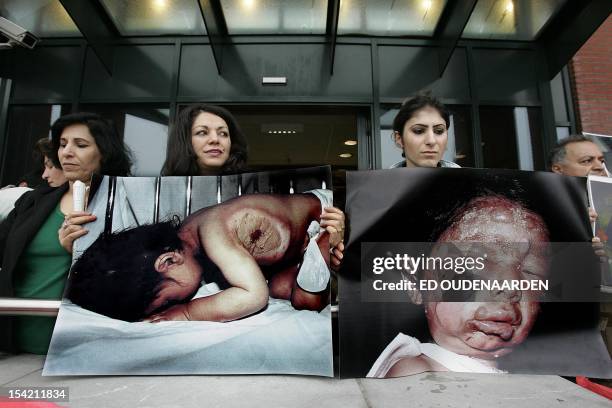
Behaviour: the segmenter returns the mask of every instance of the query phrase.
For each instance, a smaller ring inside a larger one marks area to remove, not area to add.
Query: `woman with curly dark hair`
[[[162,171],[163,176],[219,175],[224,174],[238,173],[246,169],[247,155],[247,143],[246,139],[233,115],[227,110],[218,106],[203,104],[194,104],[187,107],[180,112],[175,123],[170,132],[168,141],[166,158]]]

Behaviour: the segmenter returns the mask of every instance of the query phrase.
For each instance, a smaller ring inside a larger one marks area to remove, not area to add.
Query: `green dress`
[[[59,244],[58,231],[64,220],[64,216],[61,212],[58,204],[21,255],[16,270],[14,285],[14,297],[37,299],[61,299],[62,297],[67,276],[71,263],[71,255]],[[14,334],[16,343],[20,352],[39,354],[46,354],[48,348],[56,318],[39,316],[19,316],[16,320],[16,324]]]

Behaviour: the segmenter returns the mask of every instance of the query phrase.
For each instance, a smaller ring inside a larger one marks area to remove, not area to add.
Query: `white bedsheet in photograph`
[[[162,375],[190,373],[195,374],[241,374],[245,373],[272,374],[276,373],[308,375],[333,376],[331,352],[332,344],[329,306],[321,312],[307,311],[296,311],[287,300],[271,299],[265,310],[251,317],[224,323],[203,321],[163,322],[155,324],[141,322],[131,323],[109,318],[67,302],[63,303],[45,365],[43,375]]]

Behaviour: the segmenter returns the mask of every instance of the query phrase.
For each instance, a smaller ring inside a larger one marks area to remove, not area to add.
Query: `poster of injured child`
[[[347,173],[347,209],[350,231],[339,281],[340,376],[345,377],[395,377],[430,371],[447,371],[492,373],[507,372],[611,378],[612,365],[598,328],[599,314],[598,258],[592,248],[584,179],[566,177],[549,173],[486,169],[432,169],[420,168]]]
[[[601,278],[602,290],[612,293],[612,244],[611,240],[612,236],[612,178],[600,176],[588,175],[588,185],[589,201],[591,206],[597,215],[597,217],[593,225],[593,235],[599,238],[605,252],[605,259],[601,269]]]
[[[44,375],[274,374],[333,375],[331,327],[329,253],[335,237],[320,226],[322,210],[332,205],[330,168],[321,168],[213,177],[104,178],[88,208],[98,219],[88,226],[89,233],[75,242],[74,259],[44,368]]]

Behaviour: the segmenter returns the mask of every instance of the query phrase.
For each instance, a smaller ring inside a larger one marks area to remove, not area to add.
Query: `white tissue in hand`
[[[330,277],[330,272],[317,244],[316,240],[312,239],[308,244],[300,270],[297,277],[297,283],[300,288],[309,292],[320,292],[327,288]]]
[[[319,223],[316,221],[312,221],[309,226],[307,230],[307,233],[310,239],[313,240],[317,237],[321,229]]]
[[[85,211],[85,201],[86,187],[85,183],[78,180],[73,183],[73,211]]]

